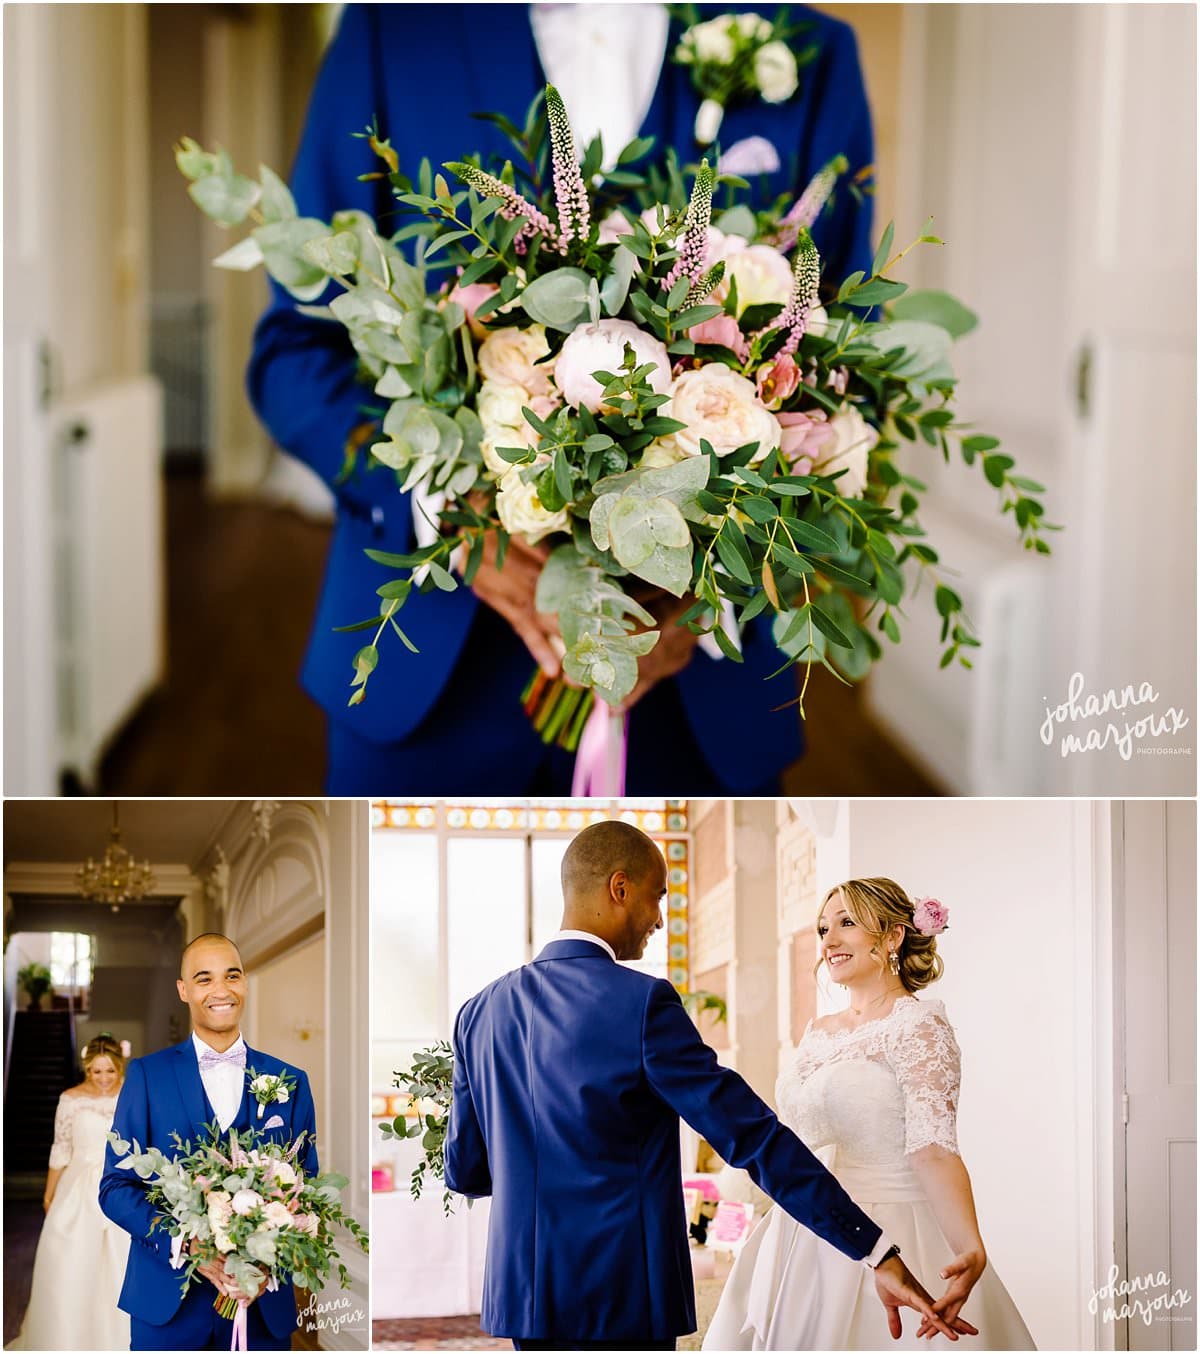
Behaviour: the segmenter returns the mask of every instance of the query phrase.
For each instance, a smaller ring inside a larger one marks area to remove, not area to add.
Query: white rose
[[[552,391],[551,379],[555,365],[553,361],[534,365],[549,352],[544,328],[538,324],[525,329],[505,328],[490,334],[479,347],[477,359],[479,370],[483,378],[514,383],[520,386],[530,395],[549,395]]]
[[[707,146],[715,140],[724,116],[724,106],[714,98],[705,98],[699,106],[694,123],[693,134],[696,141],[702,146]]]
[[[296,1184],[297,1174],[292,1165],[285,1161],[273,1160],[271,1167],[271,1173],[278,1182],[286,1186]]]
[[[653,362],[656,369],[649,373],[648,382],[656,393],[668,393],[671,383],[671,363],[665,347],[658,339],[626,320],[604,319],[595,324],[581,326],[569,334],[558,355],[556,369],[558,388],[569,407],[585,407],[594,414],[603,403],[603,388],[591,374],[598,370],[614,373],[621,371],[626,343],[632,345],[638,365]]]
[[[544,417],[548,414],[551,402],[548,397],[531,397],[523,387],[507,381],[484,380],[477,398],[476,411],[482,424],[481,453],[486,466],[499,479],[512,467],[498,452],[498,447],[535,447],[539,436],[523,415],[523,408],[530,407],[535,414]]]
[[[848,404],[828,422],[828,427],[835,435],[821,448],[821,457],[813,466],[814,473],[829,474],[846,471],[837,481],[837,488],[842,497],[857,498],[866,486],[870,451],[878,441],[878,431],[866,422],[856,406]]]
[[[218,1250],[224,1253],[230,1252],[235,1248],[235,1244],[231,1236],[226,1231],[219,1227],[214,1225],[213,1230],[213,1238]]]
[[[569,524],[566,508],[551,514],[541,505],[534,483],[524,483],[521,467],[511,466],[501,479],[496,501],[496,508],[502,524],[510,534],[522,534],[531,546],[551,532],[568,530]]]
[[[725,261],[725,274],[711,298],[719,304],[729,295],[730,278],[736,278],[739,316],[748,306],[769,303],[786,305],[791,296],[794,284],[791,265],[778,251],[766,245],[750,245],[740,236],[731,235],[722,237],[714,254],[711,240],[708,261],[710,265],[720,259]]]
[[[779,423],[760,401],[754,383],[719,363],[713,363],[682,373],[673,383],[671,404],[664,409],[669,416],[687,424],[686,429],[671,434],[674,442],[687,455],[701,455],[700,439],[708,440],[717,456],[726,455],[751,442],[759,442],[754,461],[761,460],[781,443],[781,429]]]
[[[278,1201],[270,1201],[263,1210],[264,1222],[268,1227],[281,1228],[292,1225],[293,1216],[286,1206]]]
[[[821,304],[817,303],[808,310],[805,322],[805,333],[823,337],[827,333],[830,323],[827,313]]]
[[[673,437],[668,436],[656,439],[645,450],[639,463],[639,468],[665,468],[686,459],[688,453],[679,446]]]
[[[743,13],[736,16],[736,24],[741,34],[746,38],[763,40],[770,36],[772,29],[772,24],[762,16],[752,13]]]
[[[696,59],[701,62],[722,65],[732,62],[735,52],[733,35],[730,30],[735,22],[734,16],[725,14],[692,26],[687,35]]]
[[[263,1204],[263,1197],[254,1190],[243,1189],[236,1192],[232,1197],[230,1206],[234,1212],[244,1216],[250,1213]]]
[[[798,86],[797,60],[787,44],[781,41],[773,41],[765,44],[755,53],[754,62],[755,79],[765,101],[769,103],[781,103],[790,98]]]
[[[287,1103],[290,1096],[290,1090],[285,1086],[281,1085],[276,1093],[276,1102],[281,1103]]]

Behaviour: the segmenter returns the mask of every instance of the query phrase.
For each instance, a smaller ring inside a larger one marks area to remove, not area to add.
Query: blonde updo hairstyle
[[[101,1033],[88,1041],[80,1051],[80,1061],[86,1077],[93,1062],[101,1056],[109,1058],[120,1080],[124,1080],[125,1060],[120,1044],[111,1034]]]
[[[830,900],[839,892],[850,917],[875,943],[876,953],[885,972],[888,967],[886,935],[897,925],[904,927],[904,934],[898,949],[899,978],[906,991],[914,993],[938,980],[944,971],[943,959],[937,954],[937,939],[916,929],[914,921],[914,904],[900,885],[885,876],[846,881],[829,890],[819,910],[817,920]]]

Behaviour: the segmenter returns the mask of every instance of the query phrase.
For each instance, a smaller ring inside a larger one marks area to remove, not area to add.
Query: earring
[[[889,950],[889,963],[890,969],[893,975],[898,976],[900,971],[900,966],[898,952],[895,950]]]

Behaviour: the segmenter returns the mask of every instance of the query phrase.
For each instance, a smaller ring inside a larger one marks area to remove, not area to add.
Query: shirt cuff
[[[183,1267],[184,1263],[184,1259],[182,1252],[184,1237],[181,1233],[172,1237],[170,1261],[171,1268],[176,1269]]]
[[[894,1244],[885,1232],[881,1232],[879,1239],[870,1253],[863,1259],[862,1263],[869,1268],[875,1269],[889,1249]]]

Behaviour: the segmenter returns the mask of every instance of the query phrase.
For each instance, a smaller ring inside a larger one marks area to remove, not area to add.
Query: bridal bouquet
[[[141,1180],[148,1181],[147,1196],[156,1213],[154,1224],[187,1243],[196,1242],[184,1269],[183,1290],[185,1294],[200,1265],[220,1259],[245,1296],[243,1300],[219,1295],[214,1305],[223,1317],[235,1320],[259,1291],[263,1278],[290,1279],[298,1288],[317,1289],[325,1283],[335,1262],[342,1288],[350,1282],[333,1232],[343,1227],[365,1253],[368,1249],[368,1233],[341,1207],[340,1194],[348,1182],[345,1176],[329,1172],[307,1178],[295,1159],[306,1141],[303,1133],[288,1146],[251,1131],[223,1136],[215,1122],[195,1146],[173,1135],[178,1154],[172,1158],[155,1148],[142,1149],[110,1132],[109,1139],[121,1168],[133,1170]]]
[[[396,575],[379,586],[376,613],[354,627],[375,632],[354,658],[351,705],[362,700],[388,630],[412,650],[399,618],[410,594],[471,584],[492,534],[501,566],[512,534],[549,548],[536,596],[538,610],[556,614],[565,648],[564,681],[531,680],[526,704],[544,739],[575,747],[594,693],[619,710],[665,623],[686,625],[738,663],[740,627],[761,615],[770,622],[782,665],[806,669],[819,662],[842,679],[858,680],[901,634],[902,603],[924,574],[942,625],[942,665],[964,664],[978,641],[918,519],[922,484],[905,449],[979,466],[1027,548],[1048,554],[1040,486],[1013,473],[1014,461],[955,415],[951,347],[976,318],[944,292],[913,293],[892,274],[913,246],[939,242],[926,228],[908,249],[896,249],[889,224],[868,272],[826,279],[809,231],[848,166],[839,158],[820,171],[798,199],[756,212],[737,197],[749,184],[703,159],[687,177],[672,154],[648,163],[651,138],[634,140],[605,175],[599,137],[579,157],[561,98],[549,85],[521,129],[495,114],[516,155],[492,174],[473,158],[405,178],[390,144],[366,132],[408,221],[388,239],[362,211],[339,212],[328,222],[300,217],[287,187],[265,167],[257,182],[236,173],[227,155],[184,140],[176,155],[196,203],[220,225],[257,224],[217,265],[245,269],[261,263],[309,312],[345,327],[378,402],[379,432],[365,455],[370,467],[386,467],[437,516],[438,538],[404,555],[366,552]],[[327,307],[310,306],[332,279],[343,290]],[[363,452],[349,447],[346,474]]]

